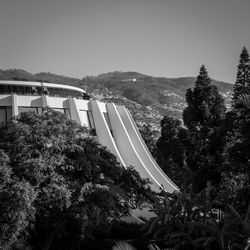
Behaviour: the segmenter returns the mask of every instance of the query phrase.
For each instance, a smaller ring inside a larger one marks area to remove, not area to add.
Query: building
[[[17,81],[0,81],[0,123],[6,123],[12,116],[16,116],[22,112],[32,112],[41,113],[43,108],[48,107],[63,113],[69,118],[84,126],[88,127],[97,138],[100,143],[105,146],[114,154],[124,167],[133,165],[143,178],[147,178],[152,182],[151,186],[153,190],[158,191],[163,187],[166,191],[171,192],[179,189],[166,175],[154,160],[144,142],[132,117],[127,109],[123,106],[117,106],[112,103],[102,103],[92,99],[85,91],[80,88],[66,85],[39,82]]]

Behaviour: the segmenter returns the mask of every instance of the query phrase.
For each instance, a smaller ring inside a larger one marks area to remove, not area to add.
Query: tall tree
[[[250,94],[250,61],[248,52],[246,48],[247,47],[243,47],[240,57],[238,68],[236,81],[234,87],[233,100],[232,98],[233,103],[233,107],[234,109],[238,109],[242,107],[242,103],[238,101],[242,96]]]
[[[236,178],[240,175],[244,176],[244,179],[248,180],[248,184],[250,184],[250,160],[249,149],[250,131],[249,127],[250,123],[250,106],[249,102],[250,94],[250,61],[248,52],[246,48],[244,47],[241,52],[240,57],[236,81],[234,88],[232,103],[232,110],[227,113],[225,121],[226,141],[225,154],[226,158],[224,171],[227,173],[227,176],[232,176]],[[247,185],[247,181],[244,185]]]
[[[204,65],[201,65],[200,72],[196,80],[194,89],[188,89],[186,95],[187,106],[184,110],[183,115],[184,124],[188,130],[188,139],[186,142],[186,161],[191,170],[193,170],[193,186],[196,191],[203,189],[206,185],[206,182],[209,181],[216,185],[220,182],[220,171],[219,169],[222,161],[221,154],[223,147],[222,139],[219,133],[221,124],[225,116],[225,112],[226,110],[222,96],[220,95],[217,87],[211,84],[211,80]]]
[[[184,110],[183,114],[184,124],[188,129],[200,131],[201,130],[205,130],[209,132],[207,129],[211,129],[215,127],[219,126],[224,117],[226,109],[224,103],[223,97],[219,94],[217,87],[211,84],[211,80],[204,65],[201,65],[200,72],[196,80],[194,90],[188,89],[186,95],[187,106]]]

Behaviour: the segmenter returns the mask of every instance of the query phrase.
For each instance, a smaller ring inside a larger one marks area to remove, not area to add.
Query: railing
[[[25,96],[36,96],[47,95],[53,97],[62,97],[69,98],[71,97],[79,99],[83,99],[87,100],[90,99],[90,96],[83,92],[78,91],[69,89],[59,88],[46,87],[32,86],[11,85],[0,84],[0,95],[3,94],[15,94]]]

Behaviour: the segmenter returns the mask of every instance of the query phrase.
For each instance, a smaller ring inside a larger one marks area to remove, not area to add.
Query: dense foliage
[[[226,112],[223,100],[216,87],[212,85],[204,66],[201,67],[194,89],[188,89],[186,94],[187,106],[183,113],[184,126],[177,120],[167,117],[162,120],[162,131],[161,136],[157,142],[156,152],[157,160],[168,175],[176,178],[183,183],[181,194],[168,194],[161,200],[155,203],[155,213],[158,215],[145,225],[145,230],[156,240],[164,240],[164,247],[179,249],[246,249],[250,248],[250,142],[249,59],[247,49],[243,48],[240,58],[232,102],[232,108]]]
[[[210,186],[209,186],[197,194],[183,192],[180,194],[167,194],[164,200],[155,205],[157,217],[153,218],[143,226],[143,230],[157,242],[158,241],[164,240],[164,246],[171,249],[178,249],[182,250],[189,249],[209,249],[224,250],[228,249],[235,250],[245,249],[249,246],[250,228],[250,209],[247,209],[244,213],[240,213],[234,208],[233,204],[228,203],[227,193],[219,194]]]
[[[179,187],[183,187],[185,184],[185,179],[184,175],[186,174],[185,170],[184,161],[184,146],[181,137],[185,132],[181,125],[181,121],[175,119],[171,117],[165,116],[161,122],[161,135],[157,142],[156,141],[155,156],[157,161],[161,167],[168,175]]]
[[[125,169],[117,162],[115,157],[105,148],[98,144],[95,139],[89,136],[86,129],[79,126],[62,115],[51,110],[46,110],[40,115],[33,113],[22,113],[15,121],[11,122],[1,129],[0,134],[0,182],[0,245],[4,250],[11,249],[23,249],[28,246],[37,249],[72,249],[80,244],[82,239],[90,238],[96,227],[107,227],[113,219],[118,219],[129,214],[132,208],[138,207],[146,200],[145,195],[147,188],[147,181],[140,178],[138,173],[131,168]]]
[[[152,154],[154,154],[156,145],[157,138],[159,137],[159,133],[158,131],[154,129],[149,125],[144,124],[141,126],[137,124],[137,125],[139,128],[140,133],[146,145],[151,153]]]
[[[222,154],[224,141],[221,135],[221,127],[225,117],[225,113],[226,109],[221,96],[218,91],[217,87],[212,84],[205,67],[202,66],[196,81],[194,89],[188,89],[186,94],[187,106],[184,110],[183,114],[184,128],[179,120],[168,117],[164,117],[161,123],[161,136],[157,142],[156,158],[165,171],[177,182],[180,187],[187,186],[192,186],[193,191],[198,192],[205,188],[208,181],[217,187],[221,180],[221,167],[223,160]]]

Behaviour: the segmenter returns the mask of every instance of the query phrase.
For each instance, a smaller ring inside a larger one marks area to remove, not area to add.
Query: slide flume
[[[163,186],[165,191],[171,192],[180,190],[177,187],[174,183],[163,171],[158,165],[149,151],[132,117],[127,109],[123,106],[118,106],[117,109],[120,116],[124,125],[126,130],[127,130],[130,137],[132,143],[135,149],[142,161],[144,165],[152,175],[157,181],[159,183]]]
[[[153,158],[143,140],[140,135],[140,133],[131,116],[126,108],[122,106],[116,106],[113,104],[107,104],[107,108],[111,122],[114,139],[120,154],[126,165],[128,166],[133,165],[135,168],[143,178],[148,178],[152,184],[151,183],[151,188],[156,191],[159,191],[163,187],[165,191],[169,192],[178,191],[178,187],[172,182],[160,168]]]
[[[108,148],[117,158],[125,168],[126,168],[132,165],[142,178],[148,178],[151,183],[150,185],[153,190],[157,192],[161,191],[163,189],[168,192],[178,191],[178,188],[162,170],[158,165],[152,156],[140,134],[140,133],[132,117],[127,109],[123,106],[117,106],[112,103],[103,104],[93,100],[91,104],[97,136],[100,143]]]

